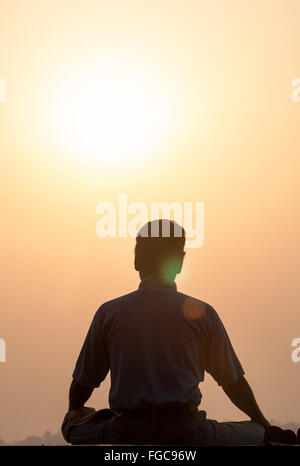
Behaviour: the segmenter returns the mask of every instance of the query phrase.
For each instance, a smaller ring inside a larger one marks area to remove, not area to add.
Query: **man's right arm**
[[[252,390],[250,386],[244,376],[241,376],[235,383],[228,385],[222,387],[224,391],[231,401],[236,406],[243,412],[249,416],[252,421],[256,422],[261,425],[266,429],[271,425],[264,416],[259,407],[256,401]]]
[[[236,354],[223,324],[220,318],[214,309],[210,306],[207,316],[209,324],[208,327],[208,337],[206,349],[205,368],[213,377],[222,388],[233,404],[250,417],[251,420],[256,422],[266,428],[270,425],[262,413],[257,404],[252,391],[244,376],[245,373]]]

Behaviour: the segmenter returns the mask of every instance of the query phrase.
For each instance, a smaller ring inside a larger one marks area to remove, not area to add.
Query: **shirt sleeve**
[[[215,380],[219,386],[224,386],[232,384],[238,380],[245,373],[241,364],[234,350],[224,326],[216,311],[212,307],[212,319],[208,335],[208,342],[206,350],[205,365],[205,369]]]
[[[81,385],[93,388],[99,387],[100,383],[104,380],[109,370],[109,360],[105,342],[104,327],[104,313],[101,307],[96,313],[91,324],[86,337],[77,361],[73,374],[73,378]]]

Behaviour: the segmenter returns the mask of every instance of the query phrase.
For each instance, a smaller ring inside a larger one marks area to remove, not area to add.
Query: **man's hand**
[[[229,398],[232,402],[236,406],[242,411],[250,417],[251,421],[255,422],[259,424],[266,429],[272,425],[269,422],[264,416],[258,406],[251,388],[248,383],[244,376],[243,376],[233,384],[222,387],[224,391]]]
[[[81,385],[73,379],[70,387],[69,394],[69,410],[73,409],[77,409],[82,407],[90,397],[94,389],[95,388],[85,387]]]

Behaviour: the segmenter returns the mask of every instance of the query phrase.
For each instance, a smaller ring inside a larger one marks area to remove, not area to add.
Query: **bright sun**
[[[159,85],[159,80],[154,80],[154,74],[143,72],[137,69],[133,70],[125,66],[107,66],[92,72],[79,72],[62,80],[56,85],[55,96],[51,103],[50,122],[52,136],[62,149],[80,162],[96,164],[119,164],[144,155],[152,151],[161,141],[162,137],[168,133],[170,122],[172,118],[172,102],[168,96],[168,92]]]

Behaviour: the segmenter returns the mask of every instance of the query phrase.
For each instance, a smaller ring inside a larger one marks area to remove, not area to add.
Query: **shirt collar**
[[[175,282],[176,281],[166,279],[166,278],[156,275],[148,275],[150,276],[146,276],[143,280],[142,279],[139,285],[139,289],[146,287],[164,287],[171,288],[177,290],[177,286]]]

